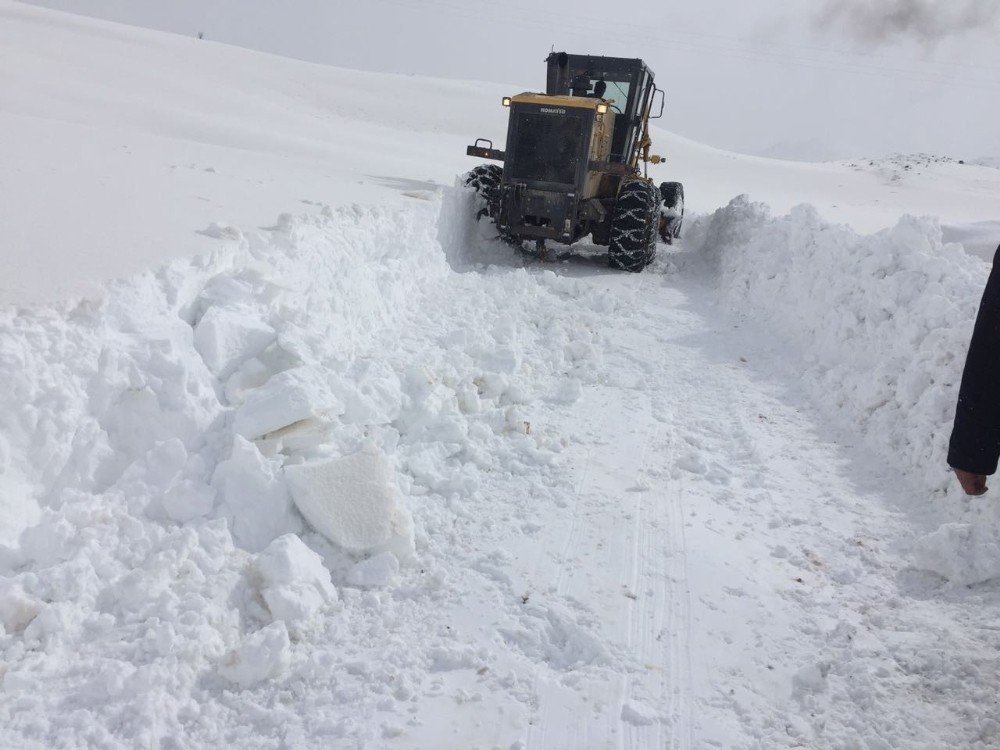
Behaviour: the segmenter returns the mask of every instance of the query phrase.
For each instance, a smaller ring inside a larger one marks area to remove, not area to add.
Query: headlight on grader
[[[506,107],[510,107],[511,105],[511,97],[503,97],[502,102],[502,106]]]
[[[607,104],[598,104],[596,109],[598,114],[603,114],[607,113],[609,108]]]

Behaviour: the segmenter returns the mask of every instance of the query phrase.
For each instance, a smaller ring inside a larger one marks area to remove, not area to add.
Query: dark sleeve
[[[948,462],[951,467],[979,474],[990,475],[996,472],[1000,450],[1000,247],[998,249],[979,310],[963,374],[949,450]]]

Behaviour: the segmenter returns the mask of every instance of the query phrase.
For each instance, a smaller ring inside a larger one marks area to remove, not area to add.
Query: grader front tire
[[[640,272],[651,263],[655,256],[660,197],[659,191],[653,184],[641,179],[634,179],[626,182],[621,188],[613,210],[611,226],[608,261],[610,267],[630,272]]]

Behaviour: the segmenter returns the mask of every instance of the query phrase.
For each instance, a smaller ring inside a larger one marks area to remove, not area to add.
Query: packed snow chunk
[[[638,701],[633,701],[623,704],[621,712],[621,720],[628,723],[638,726],[647,726],[652,725],[658,722],[660,718],[658,712],[651,707]]]
[[[427,654],[430,660],[430,671],[435,672],[454,671],[464,669],[478,670],[485,666],[484,649],[478,650],[467,644],[451,644],[433,647]]]
[[[294,511],[290,496],[280,469],[280,461],[266,458],[253,443],[237,436],[233,444],[231,457],[217,466],[211,483],[220,497],[220,514],[228,519],[233,539],[237,545],[251,552],[262,551],[271,541],[284,534],[301,530],[301,523]]]
[[[347,371],[338,375],[333,373],[328,374],[331,390],[345,405],[345,411],[339,418],[343,423],[365,425],[390,423],[399,416],[402,396],[400,380],[396,372],[385,362],[374,360],[359,360],[352,363]]]
[[[38,523],[41,516],[41,509],[34,495],[34,488],[9,468],[6,472],[0,464],[0,544],[15,544],[22,531]]]
[[[522,610],[521,623],[519,627],[499,627],[499,631],[508,645],[516,647],[533,659],[546,662],[553,670],[572,671],[588,666],[605,666],[613,659],[607,643],[581,622],[576,614],[559,605],[544,606],[535,604],[529,604]]]
[[[101,354],[98,372],[91,385],[91,410],[106,435],[107,448],[114,452],[108,458],[109,463],[138,460],[157,443],[177,438],[187,447],[197,445],[220,412],[218,398],[209,385],[204,369],[194,358],[180,352],[174,343],[167,341],[156,341],[139,357],[108,347]],[[101,438],[102,451],[105,440]]]
[[[248,392],[264,385],[275,372],[266,365],[259,359],[255,357],[242,363],[225,382],[224,391],[227,402],[231,405],[237,406],[243,403]]]
[[[274,620],[283,620],[293,635],[301,632],[303,628],[324,605],[338,600],[337,593],[320,556],[306,545],[299,537],[293,534],[286,534],[273,541],[256,559],[252,566],[259,588],[261,596]]]
[[[798,670],[792,677],[793,695],[800,698],[811,693],[820,693],[825,691],[827,677],[829,670],[829,664],[810,664]]]
[[[308,368],[302,367],[280,373],[271,378],[265,385],[249,393],[236,415],[233,425],[236,433],[248,439],[255,439],[311,417],[326,414],[342,414],[345,410],[343,404],[331,393],[328,385],[319,374]]]
[[[215,494],[209,487],[202,483],[187,479],[182,479],[169,487],[161,497],[161,505],[168,516],[176,522],[183,523],[208,514],[215,506]]]
[[[204,516],[211,512],[215,505],[216,493],[202,481],[185,476],[201,463],[196,455],[190,455],[183,442],[175,437],[156,444],[147,452],[143,460],[146,470],[143,481],[151,487],[158,487],[159,503],[163,511],[171,520],[182,523]]]
[[[78,537],[80,529],[62,514],[52,508],[44,508],[40,515],[39,523],[24,530],[19,538],[21,552],[24,557],[34,562],[37,567],[45,568],[64,561],[72,556],[75,548],[74,542]]]
[[[393,425],[399,432],[405,442],[434,442],[465,443],[468,426],[468,421],[460,410],[455,390],[441,383],[437,376],[422,368],[410,367],[405,373],[401,386],[403,394],[401,410]]]
[[[1000,530],[992,526],[977,524],[948,523],[916,542],[913,556],[915,568],[933,572],[958,585],[971,585],[1000,577]]]
[[[399,561],[392,552],[386,551],[356,563],[348,572],[347,579],[348,584],[359,587],[380,587],[388,585],[392,579],[399,571]]]
[[[42,603],[34,597],[26,593],[20,584],[8,579],[0,580],[0,622],[3,626],[5,632],[9,634],[22,631],[39,613]]]
[[[239,228],[230,224],[215,222],[211,222],[205,229],[200,230],[200,234],[214,239],[238,241],[243,240],[243,233]],[[215,172],[214,168],[208,167],[205,171]]]
[[[285,467],[285,476],[295,504],[309,523],[332,542],[349,551],[364,552],[379,549],[390,549],[398,554],[413,548],[412,521],[408,512],[399,505],[391,467],[385,455],[372,449],[366,449],[352,455]]]
[[[577,378],[572,377],[560,381],[560,383],[555,393],[554,400],[561,403],[570,404],[574,403],[580,399],[582,395],[582,382]]]
[[[336,592],[330,580],[330,575],[319,554],[312,550],[296,534],[285,534],[272,542],[257,557],[253,565],[264,587],[274,587],[297,583],[305,583],[317,589],[325,599],[336,600]]]
[[[514,374],[521,367],[521,354],[519,350],[511,346],[490,346],[481,348],[476,354],[476,362],[486,371],[507,374]]]
[[[263,681],[277,676],[287,668],[290,662],[290,638],[284,622],[276,621],[262,629],[245,637],[238,648],[226,655],[219,667],[220,675],[243,688],[249,688]]]
[[[241,363],[258,355],[276,339],[276,332],[271,326],[254,318],[249,311],[212,305],[205,313],[194,329],[194,345],[211,372],[222,380],[230,376]]]

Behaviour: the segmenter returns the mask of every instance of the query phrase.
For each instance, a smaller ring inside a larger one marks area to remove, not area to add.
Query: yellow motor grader
[[[668,181],[657,187],[646,175],[646,165],[661,163],[661,157],[650,153],[649,120],[663,116],[664,92],[655,86],[653,73],[641,59],[616,58],[551,52],[547,59],[546,93],[527,92],[502,99],[510,111],[506,148],[494,149],[492,141],[479,138],[466,154],[504,163],[479,165],[466,176],[466,183],[484,199],[479,213],[493,219],[502,238],[515,245],[533,240],[540,251],[548,240],[569,245],[590,234],[593,244],[607,245],[609,266],[629,271],[642,271],[655,257],[657,232],[666,243],[679,236],[683,212],[683,185]]]

